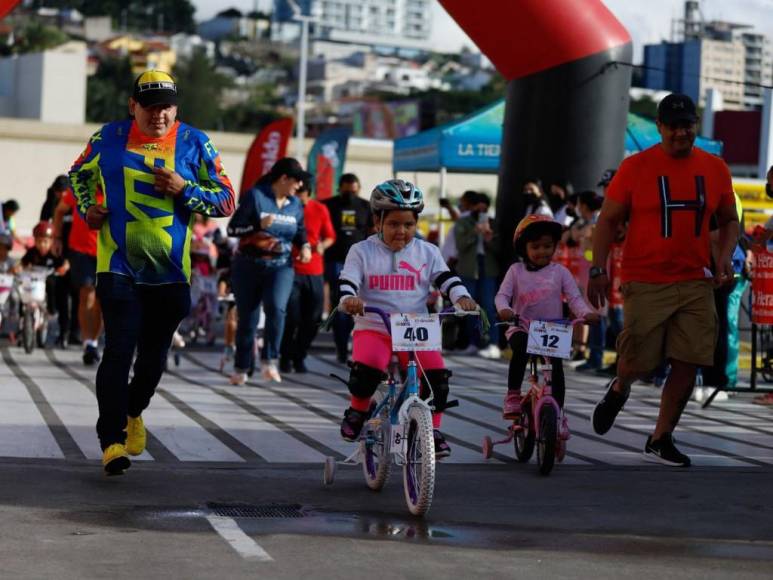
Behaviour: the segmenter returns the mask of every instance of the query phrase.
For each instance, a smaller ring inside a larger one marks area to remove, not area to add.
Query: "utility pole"
[[[302,161],[304,154],[305,126],[305,107],[308,61],[308,49],[309,23],[317,20],[313,16],[303,14],[296,0],[288,0],[294,15],[294,20],[301,22],[301,32],[298,93],[297,100],[296,137],[297,142],[296,147],[298,161]]]

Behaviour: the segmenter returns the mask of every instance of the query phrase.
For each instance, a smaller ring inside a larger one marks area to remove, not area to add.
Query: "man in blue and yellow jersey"
[[[161,379],[173,333],[190,309],[190,245],[194,212],[217,218],[231,215],[235,207],[235,194],[214,146],[204,133],[177,120],[178,89],[173,78],[165,72],[150,70],[137,77],[129,104],[130,118],[103,126],[92,138],[69,172],[78,210],[92,229],[99,229],[97,255],[97,294],[102,306],[105,329],[105,349],[96,380],[99,415],[97,430],[103,452],[103,467],[108,474],[120,474],[130,466],[129,455],[140,455],[145,448],[146,434],[141,416]],[[135,349],[137,353],[131,384],[128,379]],[[103,203],[97,203],[97,191],[103,192]]]

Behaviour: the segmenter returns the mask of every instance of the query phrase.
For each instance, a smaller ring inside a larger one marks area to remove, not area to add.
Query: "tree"
[[[195,32],[195,23],[194,18],[195,8],[189,0],[39,0],[35,0],[31,5],[34,9],[43,6],[62,9],[74,8],[86,16],[110,16],[116,25],[121,26],[125,24],[128,28],[148,31],[171,32]]]
[[[28,21],[16,30],[16,37],[13,52],[20,53],[39,52],[56,47],[68,41],[69,39],[68,35],[61,31],[53,27],[47,26],[35,21]]]
[[[227,77],[217,72],[206,54],[201,51],[195,51],[190,59],[179,61],[175,67],[174,72],[179,89],[179,105],[180,115],[187,123],[203,129],[210,129],[217,128],[221,119],[221,111],[220,102],[223,89],[232,85],[232,81]]]
[[[657,117],[657,102],[648,96],[645,96],[639,99],[631,99],[629,110],[630,112],[647,118],[654,119]]]
[[[281,100],[276,94],[276,85],[259,85],[252,90],[249,99],[244,103],[230,107],[223,111],[222,129],[226,131],[254,133],[260,128],[283,116],[281,108]]]
[[[106,59],[100,65],[95,75],[89,78],[87,82],[87,106],[86,117],[89,122],[98,123],[104,123],[126,117],[128,113],[128,99],[131,95],[134,77],[128,57],[124,58]]]
[[[505,96],[507,81],[497,72],[485,87],[478,91],[443,91],[435,89],[421,92],[413,92],[407,96],[397,96],[392,93],[369,92],[367,96],[387,101],[414,100],[420,100],[421,116],[421,130],[428,129],[457,119],[486,106]]]

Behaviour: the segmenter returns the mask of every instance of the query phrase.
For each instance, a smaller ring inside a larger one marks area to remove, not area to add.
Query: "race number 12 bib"
[[[529,327],[529,331],[527,343],[527,353],[549,357],[567,359],[571,358],[572,327],[570,325],[540,321],[532,321]]]
[[[393,351],[441,351],[441,335],[439,315],[435,314],[391,314],[391,330]]]

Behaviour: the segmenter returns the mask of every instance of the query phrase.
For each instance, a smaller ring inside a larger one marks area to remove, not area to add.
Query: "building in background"
[[[198,24],[198,34],[208,40],[217,42],[223,40],[246,39],[251,40],[268,38],[270,34],[271,21],[270,16],[256,11],[244,14],[237,9],[231,8],[219,13],[213,18]]]
[[[0,117],[31,119],[52,123],[84,124],[85,120],[86,106],[86,80],[87,54],[85,42],[70,42],[56,48],[43,52],[22,54],[0,59]]]
[[[148,69],[156,69],[166,71],[172,71],[177,61],[177,55],[166,39],[142,38],[127,34],[115,37],[95,45],[94,50],[98,57],[102,58],[109,57],[120,57],[129,56],[133,73],[138,74]]]
[[[687,0],[685,4],[684,18],[674,22],[672,29],[673,41],[645,46],[643,86],[650,89],[682,92],[689,95],[703,107],[708,89],[715,89],[720,92],[726,109],[735,110],[759,108],[762,104],[762,85],[770,85],[773,80],[773,53],[770,40],[763,34],[755,33],[751,25],[720,21],[704,21],[700,11],[700,3],[694,0]]]
[[[200,52],[206,55],[210,60],[214,60],[216,55],[216,48],[214,42],[204,39],[200,36],[196,35],[189,35],[185,33],[178,33],[169,37],[169,46],[179,59],[189,59],[193,57],[194,53]]]
[[[311,28],[312,38],[348,43],[421,50],[428,50],[431,32],[431,9],[430,0],[369,0],[365,2],[361,0],[295,0],[303,13],[314,16],[318,21]],[[279,35],[283,34],[283,26],[293,22],[293,11],[287,0],[274,0],[273,21],[280,25],[275,32]]]

